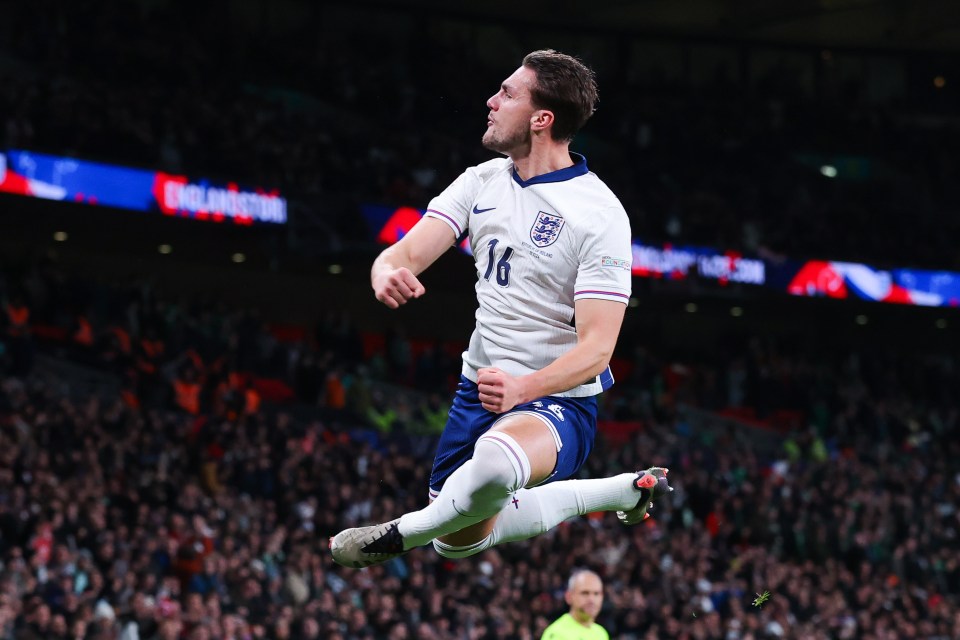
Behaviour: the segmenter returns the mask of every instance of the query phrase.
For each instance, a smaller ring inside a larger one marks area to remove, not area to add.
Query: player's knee
[[[469,557],[487,549],[493,545],[493,540],[491,535],[489,535],[477,543],[460,546],[447,544],[435,539],[433,545],[438,554],[446,558],[455,559]]]
[[[475,446],[473,459],[475,463],[473,471],[476,482],[475,486],[478,491],[502,492],[505,497],[523,487],[529,482],[531,474],[530,463],[524,451],[512,437],[502,432],[489,432],[478,440]]]

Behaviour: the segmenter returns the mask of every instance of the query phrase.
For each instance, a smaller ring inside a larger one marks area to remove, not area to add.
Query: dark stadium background
[[[960,5],[949,1],[759,0],[516,3],[247,1],[199,3],[159,0],[0,3],[0,153],[19,150],[277,189],[289,204],[287,225],[222,224],[0,193],[0,304],[27,297],[34,332],[16,335],[7,312],[0,326],[0,443],[0,639],[54,637],[531,638],[563,610],[562,591],[572,567],[591,566],[607,581],[607,604],[599,621],[619,638],[959,638],[957,396],[960,313],[955,302],[936,307],[790,296],[783,290],[701,278],[637,278],[616,358],[622,376],[601,414],[608,428],[584,475],[662,463],[673,468],[681,489],[650,526],[627,531],[608,519],[583,519],[540,541],[512,545],[451,566],[426,548],[385,569],[347,573],[325,555],[326,536],[359,520],[374,520],[421,504],[432,438],[417,407],[443,408],[473,321],[473,268],[470,258],[451,250],[423,277],[429,295],[395,313],[375,303],[366,276],[380,246],[361,213],[365,205],[421,207],[466,167],[489,157],[479,145],[487,98],[529,50],[548,46],[580,56],[597,70],[601,98],[597,114],[573,145],[623,200],[636,236],[649,246],[701,246],[757,258],[856,262],[876,268],[959,271],[958,92],[960,85]],[[323,376],[362,383],[378,416],[396,412],[392,429],[355,406],[332,402]],[[173,385],[193,366],[204,380],[198,411],[179,406]],[[177,452],[165,488],[153,496],[147,450]],[[90,507],[81,525],[54,527],[50,560],[38,544],[72,500]],[[139,317],[128,362],[110,336],[134,301]],[[169,349],[142,369],[137,337],[157,328]],[[82,487],[69,447],[88,453],[101,483]],[[238,532],[229,514],[243,503],[261,538]],[[207,557],[223,562],[210,588],[200,585]],[[81,315],[95,326],[91,345],[75,340]],[[68,494],[30,489],[45,472]],[[769,589],[773,599],[762,608],[750,606],[756,592]],[[248,406],[236,396],[253,387],[262,401]],[[290,454],[289,443],[310,441],[310,454]],[[267,541],[280,523],[286,533],[273,551]],[[154,549],[160,539],[174,541],[169,558]],[[419,362],[431,344],[447,355]],[[79,636],[49,626],[57,615]]]

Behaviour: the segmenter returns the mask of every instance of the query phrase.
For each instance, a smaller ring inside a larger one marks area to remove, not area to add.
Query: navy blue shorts
[[[557,463],[553,472],[543,483],[568,478],[577,472],[586,460],[593,447],[595,437],[598,405],[596,397],[574,398],[550,396],[520,405],[503,414],[498,414],[484,410],[479,399],[477,384],[462,376],[439,443],[430,479],[430,497],[434,498],[442,487],[447,477],[473,456],[473,451],[476,441],[502,417],[518,413],[535,415],[542,420],[551,430],[557,443]]]

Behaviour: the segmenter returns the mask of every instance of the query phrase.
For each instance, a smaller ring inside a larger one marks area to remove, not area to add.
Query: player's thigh
[[[520,405],[501,416],[484,410],[480,401],[476,384],[462,376],[447,422],[439,441],[430,478],[430,499],[435,498],[448,476],[473,456],[473,449],[477,439],[492,428],[503,429],[514,438],[518,438],[533,467],[532,481],[528,486],[571,477],[579,470],[592,449],[596,429],[597,401],[595,397],[573,398],[550,396]],[[528,420],[516,423],[518,416],[539,420],[547,430],[540,429]],[[546,433],[554,439],[553,449],[547,443]]]
[[[575,399],[549,397],[523,405],[497,418],[491,426],[490,431],[501,431],[509,435],[523,450],[531,464],[531,477],[528,487],[569,477],[578,471],[592,448],[596,425],[596,402],[595,398]],[[499,514],[438,539],[445,544],[459,547],[472,545],[485,539],[492,532]]]
[[[584,463],[592,450],[596,431],[597,401],[595,397],[575,398],[548,396],[516,407],[496,421],[492,428],[502,430],[516,440],[530,461],[532,469],[531,479],[526,486],[531,487],[548,482],[569,478],[575,475]]]
[[[534,486],[541,483],[552,475],[556,467],[558,450],[557,441],[553,431],[543,420],[529,413],[506,414],[491,427],[490,432],[502,432],[510,436],[520,447],[530,463],[531,475],[527,486]]]

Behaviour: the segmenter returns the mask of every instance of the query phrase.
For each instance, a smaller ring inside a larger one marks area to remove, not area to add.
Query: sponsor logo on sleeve
[[[603,256],[601,259],[601,266],[604,268],[610,268],[631,271],[631,261],[627,259],[616,258],[608,256]]]

